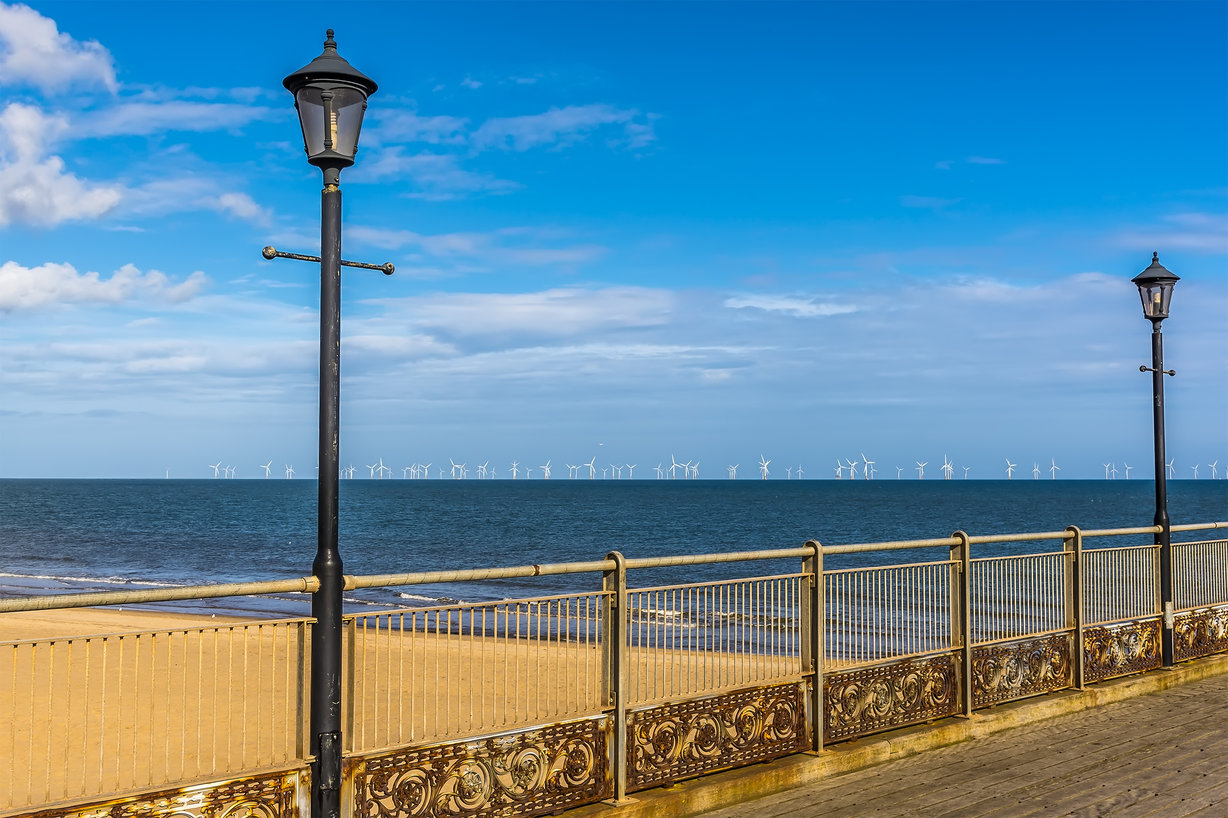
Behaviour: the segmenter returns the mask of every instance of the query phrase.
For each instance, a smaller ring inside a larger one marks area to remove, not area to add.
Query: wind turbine
[[[944,473],[944,480],[951,480],[954,466],[949,460],[947,456],[944,453],[944,462],[941,468]]]
[[[793,471],[792,467],[786,467],[787,480],[791,480],[792,478],[792,473]]]
[[[797,475],[797,479],[802,480],[804,472],[800,463],[796,470]]]
[[[1105,462],[1104,466],[1105,470],[1105,478],[1106,480],[1110,479],[1109,474],[1110,468],[1113,464]]]
[[[1211,471],[1211,479],[1213,480],[1217,479],[1217,469],[1218,459],[1209,464]]]
[[[528,467],[525,469],[526,479],[531,479],[531,477],[532,467]]]
[[[586,465],[589,469],[590,473],[590,480],[595,479],[596,468],[595,465],[595,455],[588,463],[582,465]]]
[[[731,480],[736,479],[736,474],[738,465],[733,465],[727,466],[728,473]]]
[[[1111,469],[1112,479],[1115,481],[1118,470],[1115,463],[1111,463]]]
[[[835,471],[837,481],[843,479],[843,471],[844,467],[840,459],[837,457],[837,465]]]
[[[421,475],[422,473],[422,479],[429,479],[429,469],[432,464],[433,463],[429,463],[422,467]]]
[[[519,464],[517,461],[513,461],[511,466],[512,476],[513,480],[517,479],[519,471],[518,468]]]
[[[1040,475],[1040,468],[1038,462],[1034,461],[1034,465],[1033,472],[1034,480],[1038,480]]]
[[[1051,465],[1050,469],[1051,475],[1051,479],[1056,480],[1056,472],[1062,469],[1056,466],[1055,459],[1051,457]]]
[[[1196,464],[1191,467],[1193,472],[1193,479],[1197,480],[1198,476],[1199,464]]]
[[[865,457],[864,453],[861,453],[861,457],[864,464],[863,471],[864,479],[872,479],[874,461],[870,461]]]
[[[618,480],[622,479],[621,475],[622,475],[623,466],[619,465],[611,464],[611,468],[613,471],[615,476],[614,479]]]
[[[691,479],[699,479],[699,462],[701,461],[696,460],[693,466],[690,465]]]
[[[377,467],[375,464],[367,464],[370,471],[370,475],[369,479],[375,479],[375,471]]]
[[[664,479],[664,474],[663,463],[659,462],[657,466],[653,468],[656,473],[658,481]]]
[[[964,479],[967,480],[968,478],[968,474],[971,467],[967,466],[963,467],[961,468],[963,468],[965,473],[964,475]]]
[[[221,465],[221,461],[218,461],[218,463],[209,465],[208,467],[213,469],[214,473],[214,479],[218,478],[219,469]]]
[[[543,472],[543,479],[547,480],[550,479],[551,469],[551,460],[548,459],[547,464],[540,467]]]
[[[488,460],[478,466],[478,479],[486,479],[488,474]]]
[[[264,469],[266,473],[266,479],[269,479],[271,467],[271,460],[269,462],[259,467]]]
[[[915,461],[917,463],[918,479],[923,481],[924,477],[924,466],[928,464],[928,461],[925,462]]]
[[[292,479],[294,474],[294,468],[290,465],[287,464],[285,467],[285,475],[286,479]]]
[[[1168,472],[1168,476],[1172,479],[1175,475],[1175,458],[1169,461],[1166,465]]]
[[[850,460],[846,459],[846,462],[849,468],[850,474],[850,479],[856,479],[857,475],[856,471],[857,465],[855,461]]]
[[[391,475],[391,469],[384,465],[381,457],[378,462],[378,471],[380,475],[380,479],[384,479],[383,473],[386,471]]]
[[[1128,480],[1129,478],[1130,469],[1133,468],[1129,464],[1123,463],[1123,467],[1125,471],[1125,479]]]
[[[761,454],[759,466],[761,474],[761,479],[766,480],[770,474],[768,467],[771,461],[764,458],[765,457]]]
[[[1017,464],[1012,463],[1009,458],[1005,458],[1007,465],[1006,473],[1009,481],[1013,478],[1013,470],[1016,468]]]
[[[676,460],[675,456],[671,452],[671,467],[669,468],[670,478],[672,480],[676,479],[676,472],[677,468],[681,465]]]
[[[463,471],[463,464],[456,464],[452,458],[449,458],[451,466],[451,471],[450,473],[451,479],[460,479],[458,476],[458,471]]]
[[[637,464],[626,464],[626,468],[628,469],[628,480],[634,480],[633,471]]]
[[[897,466],[897,480],[902,479],[902,473],[903,467],[901,467]]]

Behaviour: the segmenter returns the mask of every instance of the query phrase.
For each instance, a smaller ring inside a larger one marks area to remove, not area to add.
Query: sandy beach
[[[295,764],[307,747],[307,695],[301,683],[311,663],[307,620],[267,620],[142,611],[125,606],[0,614],[0,809],[224,776],[235,771]],[[602,681],[603,651],[597,640],[528,639],[425,631],[421,626],[389,629],[390,618],[367,616],[345,630],[343,685],[354,685],[343,712],[348,752],[360,752],[477,735],[601,713],[606,695]],[[641,695],[664,696],[681,687],[725,687],[745,677],[763,678],[786,669],[779,659],[657,649],[631,651],[629,672]]]

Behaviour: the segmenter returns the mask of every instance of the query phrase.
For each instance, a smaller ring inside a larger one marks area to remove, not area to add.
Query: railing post
[[[972,644],[973,640],[971,618],[971,584],[970,547],[968,535],[962,531],[955,531],[952,536],[960,542],[950,547],[950,559],[960,561],[955,571],[958,581],[951,586],[951,612],[952,642],[961,647],[961,678],[960,689],[962,714],[967,718],[973,713]]]
[[[813,552],[802,560],[802,569],[804,574],[801,607],[801,619],[802,637],[801,644],[803,673],[812,673],[812,682],[807,707],[813,752],[819,752],[823,750],[825,706],[824,685],[825,655],[825,609],[822,546],[817,540],[811,540],[804,545]]]
[[[1066,627],[1073,631],[1072,683],[1075,689],[1084,690],[1084,642],[1082,532],[1078,526],[1069,526],[1065,529],[1069,536],[1063,540],[1064,550],[1070,555],[1068,559],[1070,567],[1067,576]]]
[[[602,642],[603,656],[603,679],[606,706],[610,709],[613,721],[610,754],[610,768],[613,779],[613,805],[620,805],[634,801],[626,796],[627,774],[627,655],[628,623],[625,558],[619,551],[612,551],[605,558],[616,562],[616,567],[603,573],[602,585],[604,596],[602,611],[604,629]]]

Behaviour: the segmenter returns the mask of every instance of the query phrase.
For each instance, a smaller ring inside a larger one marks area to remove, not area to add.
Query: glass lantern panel
[[[306,85],[296,93],[296,101],[307,155],[311,157],[317,156],[324,151],[324,122],[325,118],[323,97],[320,90]]]
[[[365,106],[365,97],[359,90],[342,87],[334,90],[333,95],[330,128],[334,151],[348,157],[353,158],[356,152]]]

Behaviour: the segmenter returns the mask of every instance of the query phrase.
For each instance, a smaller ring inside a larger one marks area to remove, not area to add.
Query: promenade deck
[[[1036,816],[1198,816],[1204,818],[1228,816],[1228,655],[1220,654],[1161,671],[1116,679],[1081,691],[1067,690],[978,711],[971,719],[951,718],[834,745],[820,754],[802,754],[635,794],[636,800],[620,807],[596,805],[573,810],[574,818],[682,818],[835,818],[911,816],[958,818]]]
[[[836,818],[858,816],[912,816],[973,818],[977,816],[1165,816],[1219,817],[1228,815],[1228,676],[1218,676],[1187,684],[892,761],[705,814],[705,818]]]

